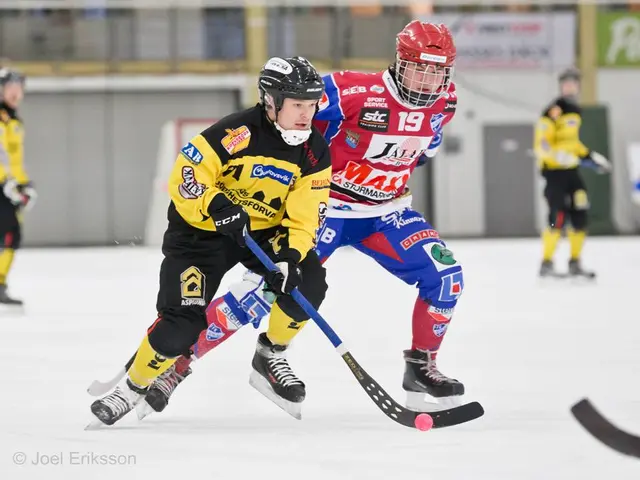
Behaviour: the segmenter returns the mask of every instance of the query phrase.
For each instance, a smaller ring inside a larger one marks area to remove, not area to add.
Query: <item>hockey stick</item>
[[[94,380],[88,388],[87,391],[90,395],[95,396],[101,396],[105,395],[115,387],[125,375],[128,370],[131,366],[135,358],[136,352],[119,372],[110,380],[106,382],[102,382],[98,380]]]
[[[601,415],[587,398],[581,400],[571,407],[571,412],[578,422],[595,438],[610,448],[622,454],[628,455],[633,457],[640,458],[640,437],[628,433],[618,428]]]
[[[349,367],[351,371],[370,398],[382,412],[395,422],[410,428],[416,428],[416,418],[424,413],[410,410],[403,407],[392,398],[386,392],[360,365],[346,347],[337,334],[317,311],[297,289],[290,294],[329,339],[338,353]],[[467,422],[480,417],[484,414],[483,406],[476,401],[456,407],[427,413],[433,418],[433,428],[447,427]],[[278,268],[259,246],[248,234],[245,229],[244,237],[248,247],[268,270],[278,272]]]

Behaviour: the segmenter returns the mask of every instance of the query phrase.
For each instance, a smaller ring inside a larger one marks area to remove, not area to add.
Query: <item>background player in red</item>
[[[463,279],[461,266],[433,228],[421,214],[411,208],[411,195],[406,184],[416,166],[435,154],[442,140],[442,130],[455,113],[457,99],[452,79],[456,50],[451,33],[445,25],[412,21],[397,36],[396,60],[386,71],[371,74],[347,71],[324,76],[325,92],[314,122],[330,144],[333,170],[331,183],[314,185],[318,189],[330,188],[330,199],[325,220],[318,233],[316,251],[323,262],[338,248],[349,245],[372,258],[393,275],[418,288],[418,295],[413,311],[411,348],[404,351],[405,371],[403,382],[409,408],[426,409],[425,393],[446,403],[457,403],[464,390],[462,383],[441,373],[436,366],[436,356],[453,314],[454,308],[463,289]],[[270,300],[266,298],[261,279],[248,272],[242,282],[234,286],[228,294],[213,300],[208,311],[209,328],[193,348],[193,356],[198,358],[226,339],[242,325],[257,322],[268,313]],[[156,411],[162,411],[176,386],[190,373],[189,358],[184,357],[159,379],[147,395],[147,403]],[[305,385],[288,370],[282,382]],[[286,402],[278,401],[273,392],[262,392],[291,413]]]

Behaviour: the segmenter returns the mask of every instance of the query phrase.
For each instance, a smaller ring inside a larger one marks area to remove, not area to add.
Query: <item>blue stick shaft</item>
[[[292,296],[302,308],[318,326],[336,348],[342,344],[342,341],[337,334],[302,294],[295,288],[292,293]],[[245,232],[245,240],[248,247],[264,265],[269,271],[278,271],[279,269],[254,240]]]

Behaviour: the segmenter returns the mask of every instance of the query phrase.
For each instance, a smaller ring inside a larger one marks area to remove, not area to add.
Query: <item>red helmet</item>
[[[415,20],[406,25],[396,38],[396,78],[400,92],[406,101],[417,106],[430,106],[447,92],[456,56],[456,49],[451,32],[444,24],[425,23]]]

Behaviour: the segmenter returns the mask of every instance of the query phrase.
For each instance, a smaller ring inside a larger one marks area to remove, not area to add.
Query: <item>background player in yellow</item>
[[[568,223],[567,235],[570,245],[569,276],[595,277],[595,273],[582,269],[581,254],[587,232],[588,222],[589,201],[585,185],[579,171],[580,166],[591,167],[602,173],[610,171],[611,165],[604,156],[586,147],[580,139],[580,129],[582,121],[579,103],[581,73],[575,69],[568,69],[559,76],[560,96],[547,107],[538,121],[535,130],[534,150],[541,173],[546,181],[544,195],[549,208],[548,225],[542,234],[543,246],[543,257],[539,276],[557,276],[553,263],[553,256],[564,228]]]
[[[23,99],[25,78],[18,72],[8,69],[0,69],[0,182],[2,189],[0,196],[0,245],[2,249],[0,256],[0,304],[21,305],[22,301],[9,296],[7,292],[7,279],[14,257],[14,251],[20,247],[21,239],[22,211],[32,207],[37,196],[24,167],[24,131],[23,124],[18,114],[18,109]]]
[[[326,293],[325,271],[314,249],[316,233],[327,206],[331,173],[329,148],[323,136],[311,123],[324,91],[323,79],[307,60],[299,57],[285,59],[275,57],[266,62],[258,81],[261,102],[253,108],[227,116],[192,139],[180,152],[169,179],[170,204],[168,211],[169,225],[163,240],[164,259],[160,268],[160,282],[157,304],[158,317],[145,336],[123,381],[109,394],[93,403],[90,409],[101,423],[112,425],[130,411],[143,399],[154,380],[174,364],[178,356],[186,355],[202,331],[207,328],[206,310],[226,272],[239,263],[264,277],[267,285],[278,297],[272,311],[268,331],[259,336],[252,366],[270,391],[291,403],[301,403],[305,396],[305,387],[289,366],[284,353],[290,340],[309,318],[289,294],[296,288],[318,309]],[[243,232],[249,226],[251,236],[274,261],[280,270],[276,273],[267,271],[245,245]]]

